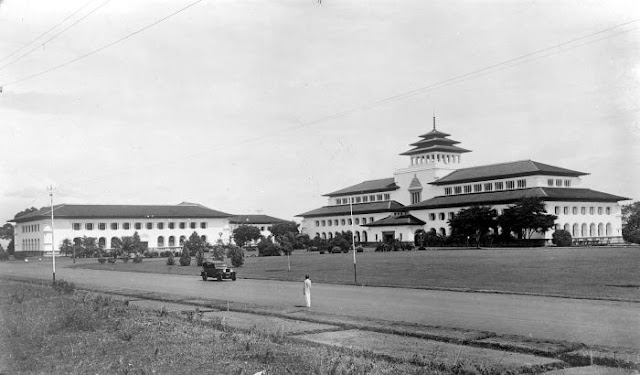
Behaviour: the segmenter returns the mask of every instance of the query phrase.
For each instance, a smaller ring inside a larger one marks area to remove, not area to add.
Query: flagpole
[[[349,202],[350,200],[350,213],[351,217],[352,237],[353,255],[354,277],[354,281],[356,285],[357,283],[357,278],[356,257],[355,236],[354,224],[353,211],[353,197],[350,197]]]

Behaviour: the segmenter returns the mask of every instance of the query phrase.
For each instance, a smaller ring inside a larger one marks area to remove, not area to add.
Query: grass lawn
[[[547,294],[592,298],[604,298],[640,300],[640,247],[587,247],[580,248],[493,249],[469,250],[438,250],[377,253],[369,251],[356,254],[358,283],[366,285],[429,288],[449,288]],[[301,281],[308,273],[314,282],[346,284],[354,284],[353,253],[326,254],[295,252],[290,258],[291,271],[287,271],[287,257],[247,257],[242,267],[237,268],[238,278],[250,278]],[[146,259],[140,264],[117,262],[113,264],[98,264],[95,259],[77,266],[86,268],[122,271],[182,274],[199,276],[199,267],[166,266],[165,259]]]
[[[236,331],[224,325],[221,321],[206,322],[195,315],[183,317],[161,311],[141,310],[127,306],[124,302],[99,296],[57,292],[50,287],[50,283],[40,285],[3,282],[0,286],[0,374],[253,374],[262,371],[269,374],[504,374],[503,367],[458,361],[447,366],[427,360],[388,361],[372,354],[351,350],[315,346],[292,341],[281,332],[255,327],[249,331]]]

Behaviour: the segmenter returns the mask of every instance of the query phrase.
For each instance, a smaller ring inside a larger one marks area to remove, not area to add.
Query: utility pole
[[[51,215],[51,246],[52,254],[53,276],[53,282],[55,282],[56,281],[55,276],[56,272],[55,261],[55,252],[54,229],[54,223],[53,200],[53,191],[54,189],[52,185],[48,187],[50,199]]]
[[[353,258],[354,274],[354,281],[357,286],[357,278],[356,257],[355,236],[354,226],[353,209],[353,197],[349,197],[350,205],[350,210],[352,233]]]

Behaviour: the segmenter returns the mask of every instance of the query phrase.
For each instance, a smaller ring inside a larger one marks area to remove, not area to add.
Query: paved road
[[[543,339],[565,340],[593,345],[602,345],[640,349],[640,303],[634,303],[475,293],[468,293],[376,287],[361,287],[315,283],[312,290],[312,309],[322,312],[451,327],[483,330]],[[235,282],[203,282],[198,275],[191,276],[148,274],[64,268],[59,266],[56,276],[79,285],[108,287],[114,289],[127,289],[176,294],[187,297],[216,299],[286,308],[293,308],[303,305],[302,283],[254,280],[239,280]],[[51,280],[50,266],[42,264],[16,264],[0,263],[0,274],[23,276],[27,275]]]

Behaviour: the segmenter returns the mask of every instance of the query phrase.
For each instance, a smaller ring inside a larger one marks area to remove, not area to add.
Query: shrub
[[[103,257],[99,257],[101,258],[98,258],[98,262],[101,264],[104,264],[105,263],[107,259]]]
[[[180,256],[179,264],[182,266],[189,266],[191,262],[190,250],[189,249],[187,246],[184,246],[182,250],[181,257]]]
[[[133,260],[134,263],[141,263],[143,258],[144,257],[142,257],[138,255],[134,257]]]
[[[111,264],[112,264],[116,262],[116,258],[115,257],[111,257],[106,260]]]
[[[338,253],[342,252],[342,250],[339,246],[336,246],[332,247],[330,252],[333,253]]]
[[[123,255],[121,258],[124,263],[127,263],[129,260],[130,259],[128,255]]]
[[[625,230],[628,228],[623,228],[623,236],[624,240],[628,242],[640,244],[640,229],[630,230]]]
[[[229,258],[231,258],[231,262],[234,267],[240,267],[243,265],[244,261],[244,252],[242,248],[237,247],[233,247],[229,249],[228,254]]]
[[[152,258],[156,258],[159,257],[159,253],[157,252],[151,252],[151,256]]]
[[[0,261],[5,261],[9,259],[9,255],[4,249],[0,249]]]
[[[552,235],[552,243],[558,246],[564,247],[571,246],[572,242],[572,238],[571,234],[567,231],[563,230],[556,230]]]
[[[360,253],[364,252],[364,250],[362,246],[358,246],[357,248],[356,246],[356,252]]]
[[[17,260],[24,260],[26,257],[26,255],[22,252],[14,252],[13,257]]]
[[[191,257],[184,257],[184,256],[180,258],[179,261],[180,266],[189,266],[191,262]]]
[[[167,259],[166,264],[166,265],[170,266],[175,265],[175,259],[172,253],[170,253]]]
[[[280,250],[278,249],[270,238],[266,238],[268,239],[263,239],[259,242],[257,246],[258,246],[259,255],[262,256],[280,256]]]

